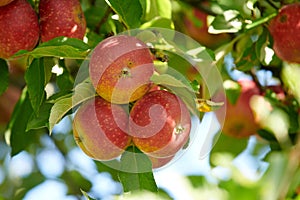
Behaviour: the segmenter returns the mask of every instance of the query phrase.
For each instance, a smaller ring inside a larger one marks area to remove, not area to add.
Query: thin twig
[[[104,16],[103,17],[95,27],[94,31],[98,34],[100,33],[100,29],[101,27],[107,20],[112,11],[112,10],[109,6],[105,12]]]

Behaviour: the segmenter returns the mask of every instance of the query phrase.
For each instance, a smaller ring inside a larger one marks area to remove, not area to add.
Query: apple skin
[[[156,90],[148,93],[136,102],[130,111],[129,128],[129,133],[133,138],[133,143],[143,152],[150,156],[157,157],[169,157],[175,155],[187,142],[190,134],[191,124],[191,119],[190,114],[186,106],[179,97],[165,90]]]
[[[134,37],[122,35],[118,35],[107,38],[97,45],[92,53],[89,66],[89,70],[91,81],[97,92],[101,97],[110,102],[118,104],[126,104],[140,98],[149,91],[151,85],[150,78],[154,72],[153,58],[146,44]]]
[[[300,21],[300,3],[290,4],[285,6],[281,8],[277,16],[271,20],[268,27],[274,41],[273,48],[277,56],[283,60],[290,62],[300,63],[300,25],[299,27]]]
[[[4,6],[12,2],[14,0],[0,0],[0,6]]]
[[[226,105],[227,109],[226,110],[226,114],[222,132],[227,135],[237,138],[245,138],[250,136],[256,134],[256,131],[260,128],[256,121],[252,110],[250,106],[250,100],[253,95],[259,95],[260,91],[254,81],[250,80],[239,80],[238,83],[241,87],[240,94],[235,104],[231,104],[227,98]],[[218,118],[222,115],[221,110],[217,110],[216,114]]]
[[[200,44],[212,49],[216,49],[217,47],[230,41],[230,35],[225,33],[219,34],[212,34],[208,32],[208,28],[207,19],[208,15],[205,13],[195,8],[192,11],[192,16],[187,15],[184,17],[185,31],[187,35],[188,35],[200,43]],[[199,20],[200,24],[198,25],[193,22],[196,19],[198,22]],[[195,18],[195,19],[191,19],[192,18],[190,17]]]
[[[41,38],[42,42],[48,41],[56,37],[63,36],[72,38],[83,39],[86,31],[86,20],[79,0],[40,0],[39,6],[40,24],[41,34]]]
[[[98,96],[93,99],[89,100],[79,107],[79,108],[75,115],[73,122],[73,133],[75,140],[77,144],[87,155],[96,160],[104,161],[105,160],[111,160],[121,155],[124,151],[131,143],[131,137],[126,133],[128,129],[128,115],[122,107],[115,104],[111,104]]]
[[[9,4],[5,6],[0,6],[0,58],[7,59],[20,50],[32,50],[36,45],[39,39],[39,31],[38,18],[34,10],[29,3],[25,0],[15,0]]]

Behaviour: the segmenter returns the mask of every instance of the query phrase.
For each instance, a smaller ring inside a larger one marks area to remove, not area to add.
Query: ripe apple
[[[290,4],[285,6],[281,8],[277,16],[271,20],[269,26],[269,30],[272,36],[274,41],[273,48],[277,56],[283,60],[290,62],[300,63],[300,25],[299,27],[300,21],[300,3]]]
[[[150,52],[146,44],[132,36],[120,35],[116,35],[108,38],[99,43],[93,51],[90,59],[89,70],[90,76],[92,83],[95,88],[97,93],[106,100],[112,102],[112,103],[123,104],[137,100],[147,93],[151,86],[150,78],[154,72],[153,60]]]
[[[122,107],[118,105],[112,104],[98,96],[94,98],[96,99],[89,100],[82,105],[78,110],[75,115],[73,122],[73,134],[76,142],[81,149],[89,156],[94,159],[99,160],[110,160],[115,158],[122,154],[131,142],[131,137],[126,133],[128,129],[128,115]]]
[[[83,39],[86,31],[86,22],[84,14],[82,10],[81,5],[79,0],[40,0],[39,7],[40,23],[41,33],[41,37],[42,43],[52,39],[56,37],[63,36],[74,38]]]
[[[187,35],[188,35],[197,41],[202,45],[206,46],[206,47],[214,49],[230,40],[230,38],[229,34],[221,33],[223,34],[212,34],[208,32],[208,25],[207,20],[208,14],[205,13],[195,8],[194,8],[190,14],[185,15],[184,19],[184,23],[185,27],[184,28]]]
[[[155,157],[168,157],[172,156],[184,146],[189,138],[191,126],[191,119],[190,114],[186,106],[179,97],[165,90],[156,90],[148,93],[136,102],[133,106],[130,112],[129,129],[129,133],[133,138],[133,142],[140,150],[149,155]]]
[[[0,0],[0,6],[4,6],[8,4],[14,0]]]
[[[226,114],[222,131],[225,134],[237,138],[243,138],[248,137],[255,134],[259,127],[259,126],[255,120],[255,117],[250,106],[250,101],[252,96],[261,94],[255,82],[251,80],[239,80],[238,83],[241,88],[240,93],[237,100],[236,100],[235,104],[230,103],[227,96],[226,107],[227,107]],[[216,114],[218,118],[221,117],[222,114],[221,110],[216,110]]]
[[[29,3],[25,0],[15,0],[9,4],[5,6],[0,6],[0,58],[8,59],[8,58],[20,50],[32,50],[36,45],[39,39],[39,31],[38,18],[34,10]]]

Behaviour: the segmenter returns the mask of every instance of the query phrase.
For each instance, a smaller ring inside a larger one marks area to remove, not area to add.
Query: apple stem
[[[121,77],[131,77],[131,75],[130,68],[126,67],[124,67],[121,72],[120,78]]]
[[[182,134],[185,128],[180,124],[179,125],[175,127],[175,134],[178,135]]]

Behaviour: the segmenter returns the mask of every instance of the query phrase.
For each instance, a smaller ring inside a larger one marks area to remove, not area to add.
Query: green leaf
[[[235,10],[228,10],[224,12],[223,15],[217,15],[211,24],[208,31],[211,33],[217,34],[222,33],[235,33],[242,29],[242,24],[238,19],[237,17],[239,13]]]
[[[8,86],[9,78],[9,72],[7,64],[5,60],[1,59],[0,60],[0,95],[2,95],[6,90]]]
[[[166,88],[176,95],[181,98],[191,112],[197,116],[198,116],[198,113],[196,103],[196,96],[195,94],[199,91],[194,91],[193,87],[185,80],[178,78],[174,78],[177,77],[174,73],[172,75],[168,74],[160,74],[162,75],[154,74],[150,79],[151,81],[156,84],[162,86]],[[178,76],[181,77],[183,76]]]
[[[85,59],[88,54],[90,50],[90,47],[85,43],[81,40],[73,38],[61,37],[57,37],[47,42],[43,43],[31,51],[21,50],[13,56],[17,57],[26,55],[30,55],[35,58],[46,57],[70,58],[75,59]]]
[[[290,91],[295,97],[297,100],[299,104],[300,102],[300,89],[299,91],[300,85],[300,81],[299,83],[300,77],[300,65],[295,63],[288,63],[284,62],[283,65],[282,73],[282,77],[284,84]]]
[[[53,39],[46,42],[41,43],[38,47],[45,47],[62,46],[70,46],[81,51],[88,51],[90,49],[89,45],[88,45],[81,40],[80,39],[64,37],[65,36],[63,36],[54,38]]]
[[[140,26],[141,22],[141,18],[143,14],[143,9],[141,4],[139,0],[105,0],[110,7],[117,13],[121,21],[125,24],[127,28],[137,28]]]
[[[91,197],[87,194],[88,193],[83,190],[81,188],[80,190],[84,196],[84,198],[85,196],[87,200],[95,200],[95,199]]]
[[[224,84],[224,88],[225,90],[226,96],[230,104],[235,105],[235,104],[237,101],[240,95],[241,91],[241,87],[237,82],[230,80],[225,80],[223,86]]]
[[[168,86],[175,87],[186,88],[187,90],[191,92],[195,92],[191,86],[185,81],[187,80],[181,80],[177,79],[173,76],[168,74],[160,74],[162,75],[157,74],[153,74],[151,78],[150,79],[152,82],[158,85],[160,85],[166,87],[170,87]]]
[[[82,194],[82,191],[89,191],[91,188],[92,187],[92,183],[84,177],[77,171],[75,170],[71,170],[73,171],[64,171],[60,178],[65,181],[67,186],[68,186],[68,190],[67,194],[75,195],[79,195]]]
[[[45,56],[52,57],[59,57],[75,59],[85,59],[89,52],[87,51],[81,51],[71,46],[63,45],[61,46],[54,46],[38,47],[33,50],[33,51],[27,53],[30,55],[34,57],[34,58],[47,57]]]
[[[44,86],[45,82],[45,78],[44,63],[43,58],[39,59],[34,59],[29,67],[26,72],[25,77],[25,78],[27,85],[29,96],[32,106],[33,110],[37,113],[44,100],[45,96]]]
[[[38,185],[45,181],[45,177],[39,172],[33,172],[35,173],[31,173],[29,176],[25,177],[22,181],[22,189],[21,187],[17,193],[16,191],[16,197],[15,195],[14,199],[23,199],[27,193],[28,192],[33,188]]]
[[[119,172],[119,177],[121,184],[122,182],[124,192],[130,192],[137,191],[146,190],[154,192],[158,192],[158,190],[152,171],[152,165],[150,159],[144,154],[135,147],[134,146],[130,146],[122,155],[121,160],[121,168]]]
[[[204,187],[202,186],[205,185],[206,181],[206,180],[204,176],[192,175],[191,176],[187,176],[188,179],[191,183],[194,188]]]
[[[112,167],[109,166],[119,166],[120,164],[120,162],[116,160],[109,160],[111,161],[101,162],[95,161],[97,162],[95,162],[97,170],[101,173],[104,172],[106,172],[110,174],[112,179],[116,181],[119,181],[118,174],[118,170],[116,168]],[[109,163],[106,163],[107,162]]]
[[[85,18],[86,18],[87,26],[93,28],[95,28],[97,25],[101,20],[104,16],[107,8],[107,4],[106,6],[95,6],[91,7],[84,12]]]
[[[30,118],[33,111],[29,97],[27,90],[27,88],[26,87],[23,91],[21,96],[19,100],[16,105],[14,110],[6,132],[5,133],[5,137],[7,141],[7,142],[11,147],[12,148],[11,152],[11,156],[13,156],[24,150],[27,145],[30,144],[32,135],[27,133],[26,131],[28,119]]]
[[[221,135],[216,136],[217,141],[215,145],[213,146],[212,150],[212,154],[218,152],[226,152],[231,154],[234,156],[236,156],[246,149],[248,143],[248,139],[237,139],[233,137],[228,136],[224,134],[219,134]]]
[[[140,28],[144,29],[152,27],[166,28],[170,29],[174,29],[174,24],[172,20],[167,18],[159,17],[155,17],[157,18],[154,18],[148,21],[143,24],[142,24]]]
[[[60,60],[59,62],[59,66],[63,68],[63,73],[57,76],[56,78],[56,82],[61,92],[62,91],[69,91],[73,89],[74,84],[74,80],[67,68],[66,68],[64,63],[63,60]]]
[[[167,19],[171,19],[172,17],[172,8],[171,1],[169,0],[148,0],[146,6],[147,7],[146,10],[147,12],[145,18],[146,21],[152,20],[157,17],[165,18]]]
[[[71,97],[67,96],[64,98],[60,98],[53,106],[50,113],[49,122],[49,132],[51,135],[54,125],[56,124],[73,108],[83,102],[95,96],[95,91],[92,85],[89,80],[86,80],[75,87],[73,96]]]
[[[40,108],[38,113],[32,113],[31,117],[29,119],[27,126],[26,131],[28,131],[32,129],[39,129],[43,128],[48,127],[49,118],[51,109],[53,105],[54,104],[48,103],[43,103]]]

